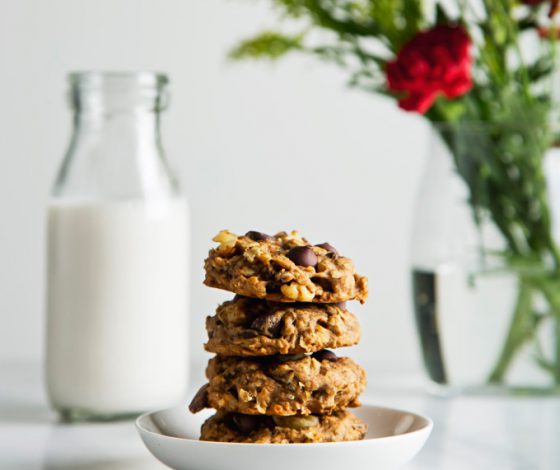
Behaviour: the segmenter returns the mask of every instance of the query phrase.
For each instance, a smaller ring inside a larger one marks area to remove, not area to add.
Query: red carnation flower
[[[402,47],[394,61],[387,63],[386,69],[388,89],[395,92],[404,92],[405,96],[399,100],[399,106],[404,110],[424,113],[429,109],[440,94],[452,99],[467,93],[473,86],[471,75],[472,59],[470,53],[471,40],[466,31],[460,26],[439,25],[431,29],[418,33]]]

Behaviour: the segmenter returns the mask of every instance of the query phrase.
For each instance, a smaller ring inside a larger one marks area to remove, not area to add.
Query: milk
[[[47,388],[51,402],[58,411],[98,415],[118,415],[171,406],[185,399],[188,374],[187,350],[188,346],[187,292],[188,286],[188,213],[186,201],[179,197],[148,203],[138,200],[118,202],[110,201],[51,201],[48,216]]]

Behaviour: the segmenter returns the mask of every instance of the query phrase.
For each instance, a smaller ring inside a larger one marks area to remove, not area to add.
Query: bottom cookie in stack
[[[312,443],[361,440],[367,432],[367,426],[353,414],[344,410],[327,415],[284,416],[248,415],[220,411],[205,421],[201,429],[201,440],[213,441],[248,443]]]

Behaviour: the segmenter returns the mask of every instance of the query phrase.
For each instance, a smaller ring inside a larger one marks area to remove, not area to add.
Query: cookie
[[[329,415],[320,415],[277,417],[234,414],[230,413],[218,412],[207,420],[201,427],[201,440],[212,441],[250,443],[314,443],[358,440],[363,439],[367,431],[367,425],[350,412],[344,411],[339,411]]]
[[[237,296],[232,300],[221,304],[216,311],[216,315],[206,319],[206,327],[209,339],[205,346],[206,351],[226,356],[248,356],[309,353],[328,348],[351,346],[359,342],[361,331],[357,318],[346,310],[345,304],[277,303]]]
[[[224,229],[213,240],[219,243],[218,247],[211,250],[205,262],[206,277],[204,283],[208,286],[223,289],[245,296],[281,302],[306,302],[335,303],[356,299],[362,303],[366,300],[368,293],[367,278],[356,273],[352,260],[339,254],[328,242],[312,246],[295,231],[289,233],[281,232],[271,236],[258,232],[249,232],[242,236],[238,236]]]
[[[220,410],[244,414],[289,415],[302,415],[330,413],[338,409],[359,406],[358,396],[365,389],[366,381],[364,370],[348,357],[337,357],[332,351],[324,350],[309,356],[269,356],[249,358],[218,356],[211,359],[206,370],[208,385],[199,392],[189,407],[193,413],[207,406]]]

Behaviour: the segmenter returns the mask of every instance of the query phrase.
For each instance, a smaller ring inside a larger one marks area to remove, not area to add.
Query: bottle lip
[[[119,71],[76,71],[68,75],[70,86],[68,94],[68,100],[71,107],[78,112],[96,113],[149,110],[158,112],[167,109],[169,101],[168,86],[169,81],[168,76],[160,72],[142,71],[135,72]]]
[[[89,71],[73,71],[68,74],[68,79],[72,86],[88,87],[119,86],[117,85],[130,86],[131,84],[149,87],[160,87],[168,84],[169,80],[168,76],[162,72],[152,71],[97,71],[93,70]]]

